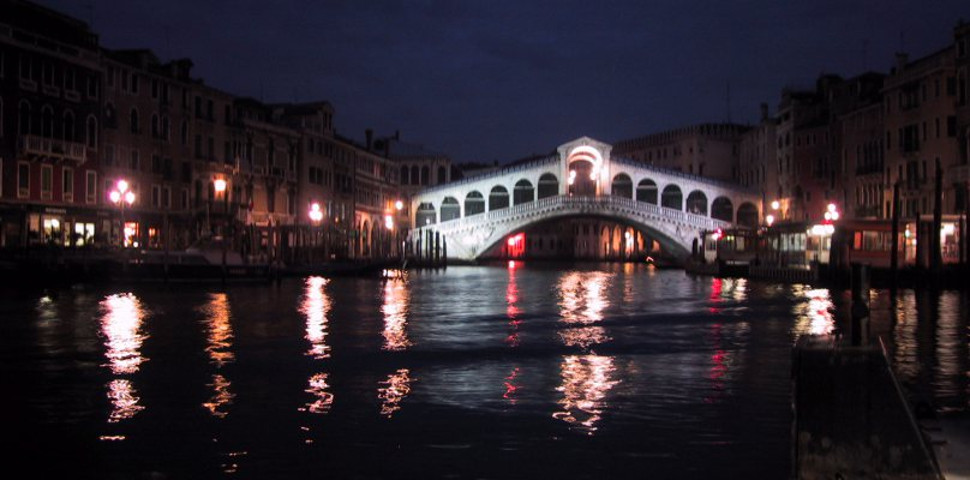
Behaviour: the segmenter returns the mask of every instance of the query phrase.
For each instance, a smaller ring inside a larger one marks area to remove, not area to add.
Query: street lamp
[[[109,193],[109,198],[115,205],[119,206],[120,210],[122,234],[122,247],[128,246],[130,235],[134,234],[134,229],[129,230],[125,220],[125,209],[126,205],[130,207],[134,202],[136,197],[133,191],[129,190],[129,184],[125,179],[121,179],[115,184],[115,189]]]

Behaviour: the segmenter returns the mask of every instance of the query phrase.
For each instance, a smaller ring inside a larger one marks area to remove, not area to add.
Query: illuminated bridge
[[[611,156],[611,146],[584,136],[561,146],[551,156],[427,189],[414,196],[411,201],[412,243],[423,249],[437,237],[445,245],[447,259],[475,260],[501,242],[535,224],[561,218],[597,217],[615,221],[646,233],[658,242],[668,255],[683,259],[690,253],[694,241],[702,231],[730,227],[734,225],[756,226],[761,216],[761,194],[733,184],[659,168],[638,162]]]

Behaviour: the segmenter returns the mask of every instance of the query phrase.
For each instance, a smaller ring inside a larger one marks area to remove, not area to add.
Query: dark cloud
[[[275,101],[328,99],[336,106],[339,131],[358,138],[367,127],[387,134],[400,129],[406,137],[452,154],[458,160],[508,160],[550,149],[578,135],[590,135],[609,141],[699,122],[727,119],[729,83],[732,120],[755,121],[761,101],[776,105],[782,86],[810,87],[821,72],[854,75],[870,69],[886,71],[901,47],[919,57],[947,45],[957,18],[970,16],[965,0],[943,0],[933,3],[829,0],[784,2],[761,0],[726,2],[694,1],[466,1],[432,0],[413,1],[303,0],[264,1],[94,0],[40,0],[47,5],[92,23],[105,45],[112,48],[153,48],[163,59],[189,57],[196,62],[196,74],[225,91]]]

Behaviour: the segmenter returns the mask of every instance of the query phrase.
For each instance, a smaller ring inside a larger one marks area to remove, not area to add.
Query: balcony
[[[35,159],[39,159],[44,157],[56,160],[74,162],[78,167],[86,162],[87,154],[87,148],[85,144],[41,137],[33,135],[22,135],[20,141],[20,150],[23,155]]]

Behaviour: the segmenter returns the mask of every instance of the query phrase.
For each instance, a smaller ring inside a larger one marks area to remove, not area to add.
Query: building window
[[[169,141],[170,139],[170,122],[168,116],[163,116],[162,119],[161,135],[164,140]]]
[[[131,76],[131,93],[137,95],[139,92],[139,75],[133,73]]]
[[[84,181],[84,201],[88,203],[94,203],[98,201],[98,172],[94,172],[89,170]]]
[[[161,189],[159,185],[152,185],[151,190],[151,203],[152,207],[156,208],[160,207],[161,203]]]
[[[98,135],[97,120],[93,115],[89,115],[87,119],[86,126],[86,143],[89,148],[96,148],[97,143],[98,139]]]
[[[162,193],[162,204],[164,208],[169,209],[171,208],[171,190],[169,186],[164,186]]]
[[[73,142],[75,137],[75,121],[74,114],[69,110],[65,110],[63,117],[63,121],[62,132],[64,140],[69,142]]]
[[[25,162],[20,162],[18,165],[18,174],[17,178],[18,186],[18,198],[25,198],[29,197],[30,191],[30,164]]]
[[[188,140],[188,124],[184,119],[181,124],[180,131],[180,140],[182,145],[186,147]]]
[[[138,114],[137,109],[133,108],[130,112],[130,132],[135,134],[139,133],[139,118]]]
[[[159,118],[157,113],[153,113],[151,117],[151,134],[153,138],[159,138],[161,135],[160,125]]]
[[[74,187],[74,172],[72,168],[65,167],[62,171],[62,201],[65,202],[73,203],[74,199],[73,193]]]
[[[29,135],[31,131],[30,127],[31,111],[30,103],[23,99],[18,106],[18,133],[22,135]]]
[[[53,138],[53,126],[54,122],[53,115],[53,108],[48,105],[43,105],[41,112],[41,135],[45,138]]]
[[[87,95],[89,98],[96,99],[99,97],[99,82],[97,76],[93,75],[87,75]]]
[[[129,166],[130,170],[134,171],[138,171],[140,166],[139,151],[133,148],[130,152],[130,161]]]
[[[947,137],[956,137],[957,133],[956,118],[955,116],[947,116]]]
[[[52,198],[53,182],[53,166],[49,165],[41,165],[41,200],[49,200]]]
[[[188,209],[189,205],[189,193],[188,189],[183,188],[181,191],[180,198],[179,208],[183,210]]]

